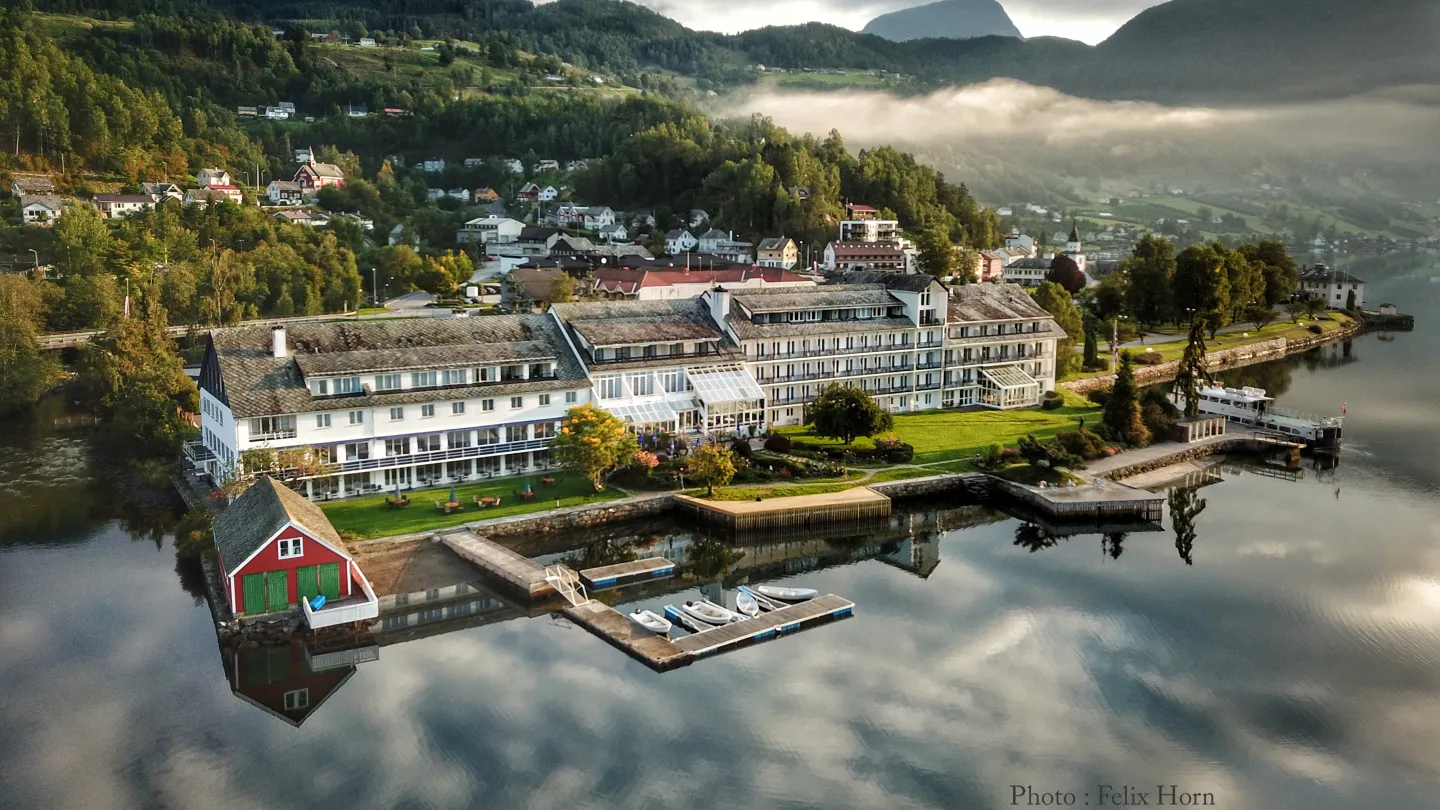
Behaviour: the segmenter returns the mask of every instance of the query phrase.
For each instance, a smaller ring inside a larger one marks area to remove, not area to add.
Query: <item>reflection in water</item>
[[[1120,532],[1113,532],[1102,535],[1102,548],[1109,556],[1112,560],[1118,560],[1124,550],[1123,545],[1128,536],[1128,533]]]
[[[1168,501],[1172,527],[1176,537],[1175,548],[1186,565],[1193,565],[1192,551],[1197,535],[1195,521],[1207,506],[1206,500],[1198,496],[1198,489],[1194,487],[1178,487],[1169,492]]]
[[[1016,526],[1014,534],[1014,544],[1033,553],[1056,546],[1058,542],[1056,537],[1040,526],[1029,523],[1021,523]]]

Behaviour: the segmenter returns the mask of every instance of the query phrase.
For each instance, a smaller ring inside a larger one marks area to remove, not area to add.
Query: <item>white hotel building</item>
[[[896,413],[972,405],[1004,409],[1035,406],[1053,385],[1058,326],[1022,291],[1010,285],[975,284],[948,289],[929,276],[856,272],[818,288],[713,290],[694,299],[557,303],[544,315],[330,322],[214,330],[200,375],[202,439],[185,449],[192,462],[217,483],[235,474],[246,450],[310,447],[334,471],[307,481],[301,491],[316,499],[434,486],[546,470],[551,445],[568,408],[593,401],[637,429],[713,435],[758,435],[768,428],[803,424],[805,407],[830,383],[858,387]]]

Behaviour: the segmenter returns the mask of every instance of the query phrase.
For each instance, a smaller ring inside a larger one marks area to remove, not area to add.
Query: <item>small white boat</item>
[[[760,609],[767,612],[777,610],[785,605],[759,594],[750,588],[742,585],[738,589],[742,594],[749,595],[757,604]]]
[[[697,620],[671,605],[667,605],[663,608],[666,617],[692,632],[701,632],[710,626]]]
[[[741,591],[736,595],[736,607],[738,611],[748,617],[755,617],[759,615],[760,611],[760,606],[756,598],[748,593]]]
[[[649,631],[658,634],[668,634],[673,626],[670,621],[650,610],[637,611],[629,614],[630,619],[638,625]]]
[[[788,602],[797,602],[809,600],[818,596],[818,591],[810,588],[799,588],[778,586],[760,585],[753,589],[763,596]]]
[[[685,603],[680,609],[694,618],[712,625],[723,625],[734,621],[737,614],[715,604],[704,600]]]

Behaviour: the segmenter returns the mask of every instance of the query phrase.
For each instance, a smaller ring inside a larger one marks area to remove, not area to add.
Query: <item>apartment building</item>
[[[722,324],[727,333],[741,348],[747,368],[765,393],[766,425],[774,428],[804,423],[804,409],[827,385],[839,384],[860,388],[891,412],[910,412],[941,407],[943,343],[947,312],[946,287],[929,275],[899,275],[873,272],[845,274],[830,284],[811,290],[719,290],[709,293],[713,310],[723,313]]]
[[[1054,389],[1057,342],[1065,336],[1052,317],[1021,289],[1009,284],[971,284],[950,288],[944,354],[943,407],[983,406],[1002,409],[1039,406],[1045,391]]]
[[[670,431],[757,435],[765,429],[764,392],[747,370],[740,347],[717,323],[711,297],[686,299],[553,304],[549,313],[562,326],[588,376],[595,402],[637,430],[658,429]]]
[[[313,447],[328,471],[305,482],[301,492],[312,498],[337,497],[424,486],[434,486],[534,471],[549,466],[549,449],[567,409],[589,401],[591,385],[553,318],[547,315],[512,315],[470,319],[415,319],[365,322],[347,321],[218,329],[211,333],[200,376],[202,438],[185,449],[192,462],[218,484],[240,472],[247,451]]]

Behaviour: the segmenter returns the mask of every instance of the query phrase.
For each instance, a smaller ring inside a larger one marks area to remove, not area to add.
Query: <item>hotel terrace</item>
[[[256,325],[212,332],[200,375],[202,438],[185,449],[193,464],[217,483],[239,474],[245,451],[311,447],[329,471],[307,481],[301,492],[311,497],[337,497],[464,482],[546,469],[559,424],[570,407],[594,401],[638,431],[656,429],[716,437],[760,434],[771,427],[803,424],[805,407],[830,383],[857,387],[894,413],[967,406],[1008,409],[1035,406],[1054,384],[1055,346],[1062,334],[1052,318],[1019,289],[1007,285],[973,284],[949,289],[929,276],[853,272],[817,288],[710,290],[696,299],[554,303],[545,314],[449,319],[326,322],[273,328]]]

